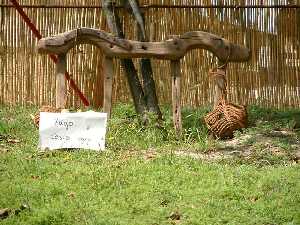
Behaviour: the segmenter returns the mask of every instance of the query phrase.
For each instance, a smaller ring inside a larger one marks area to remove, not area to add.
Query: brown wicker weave
[[[232,138],[233,136],[233,132],[236,130],[247,127],[247,114],[246,107],[237,105],[231,103],[227,103],[223,100],[224,101],[220,101],[219,105],[211,112],[206,115],[204,119],[207,126],[210,131],[218,138],[224,139],[225,138]]]

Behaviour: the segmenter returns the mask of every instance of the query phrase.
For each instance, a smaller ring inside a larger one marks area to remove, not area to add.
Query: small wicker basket
[[[217,107],[211,112],[206,115],[204,119],[206,124],[208,128],[213,134],[215,137],[223,139],[228,138],[232,138],[233,136],[233,132],[236,130],[247,127],[247,114],[246,107],[237,105],[231,103],[227,103],[225,100],[221,100]]]
[[[228,138],[233,138],[233,131],[241,129],[247,127],[247,112],[245,106],[236,105],[227,101],[227,86],[226,71],[226,67],[227,61],[225,64],[209,71],[209,75],[215,81],[218,86],[218,88],[222,90],[222,95],[221,95],[218,103],[215,107],[213,111],[207,114],[204,119],[207,126],[210,131],[215,137],[223,139]]]

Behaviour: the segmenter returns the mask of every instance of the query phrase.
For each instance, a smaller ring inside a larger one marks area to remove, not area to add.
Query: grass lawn
[[[178,140],[173,132],[169,109],[164,109],[165,120],[159,129],[153,121],[148,127],[140,126],[132,107],[127,105],[117,105],[113,112],[113,117],[110,121],[107,137],[107,151],[99,153],[85,150],[53,151],[44,153],[37,151],[38,133],[31,120],[30,115],[38,110],[33,107],[16,107],[0,106],[0,209],[10,208],[9,216],[5,218],[0,216],[0,224],[44,225],[55,224],[151,225],[170,224],[227,224],[300,225],[300,172],[299,168],[300,132],[298,128],[300,121],[300,110],[280,111],[255,107],[249,109],[250,126],[242,132],[236,132],[234,139],[224,141],[211,139],[202,121],[203,117],[208,109],[191,109],[187,108],[183,109],[184,133],[182,139]]]

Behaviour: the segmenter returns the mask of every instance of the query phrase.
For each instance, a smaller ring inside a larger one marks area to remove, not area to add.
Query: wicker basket
[[[246,107],[237,105],[230,103],[225,102],[227,101],[222,100],[214,110],[206,115],[204,119],[207,126],[209,130],[213,133],[215,137],[223,139],[228,138],[232,138],[233,136],[233,132],[236,130],[247,127],[247,116]]]

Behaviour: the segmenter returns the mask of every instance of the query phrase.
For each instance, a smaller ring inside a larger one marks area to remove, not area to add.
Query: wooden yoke
[[[215,35],[205,32],[199,31],[189,32],[178,36],[174,36],[170,39],[162,42],[142,42],[129,40],[118,38],[110,34],[100,30],[89,28],[80,28],[50,37],[40,39],[38,43],[37,49],[39,53],[50,54],[65,54],[77,44],[87,43],[92,44],[100,48],[108,57],[127,58],[153,58],[171,60],[181,59],[189,50],[196,49],[205,49],[212,52],[220,61],[235,62],[240,62],[247,61],[250,56],[250,51],[245,47],[231,43],[227,40]],[[230,49],[230,56],[228,57]]]
[[[66,55],[69,50],[78,44],[87,43],[92,44],[100,48],[105,54],[104,68],[105,78],[104,109],[109,115],[111,108],[111,94],[113,75],[112,58],[154,58],[167,60],[171,60],[172,82],[173,86],[172,91],[173,111],[174,123],[177,133],[181,132],[180,90],[180,59],[189,51],[193,49],[205,49],[213,53],[220,61],[227,62],[242,62],[247,61],[250,57],[250,53],[249,49],[239,45],[234,44],[216,35],[209,33],[200,31],[188,32],[182,35],[173,36],[168,40],[160,42],[142,42],[118,38],[104,31],[90,28],[80,28],[50,37],[44,38],[39,41],[37,48],[39,53],[49,54]]]

